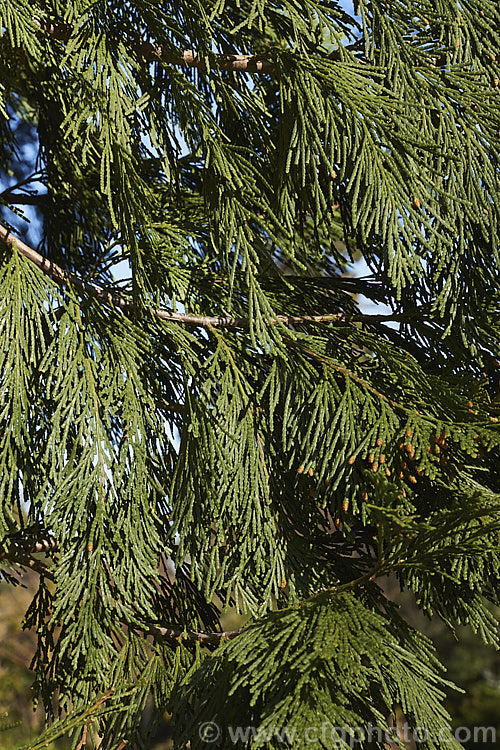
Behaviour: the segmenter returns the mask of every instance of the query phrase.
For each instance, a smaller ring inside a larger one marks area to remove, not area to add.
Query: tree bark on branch
[[[202,70],[207,70],[207,61],[199,56],[195,50],[185,50],[175,54],[160,45],[147,42],[134,42],[131,47],[148,62],[160,61],[170,64],[196,68]],[[274,74],[276,69],[275,64],[264,55],[236,54],[215,55],[213,66],[221,70],[250,73],[263,73]],[[58,41],[67,42],[73,31],[73,26],[69,24],[52,24],[34,15],[33,22],[40,30],[44,31]]]
[[[15,248],[22,255],[27,258],[58,283],[71,285],[76,290],[100,301],[119,308],[124,311],[130,311],[135,309],[133,302],[117,294],[85,280],[66,270],[43,256],[14,235],[4,226],[0,224],[0,242]],[[345,321],[375,323],[403,320],[408,318],[408,315],[366,315],[360,314],[349,317],[343,312],[298,316],[278,314],[265,322],[274,325],[281,323],[287,325],[295,325]],[[175,322],[182,324],[204,327],[248,328],[250,324],[249,318],[239,318],[228,316],[205,316],[186,313],[179,313],[164,309],[156,309],[150,308],[150,312],[160,319]]]

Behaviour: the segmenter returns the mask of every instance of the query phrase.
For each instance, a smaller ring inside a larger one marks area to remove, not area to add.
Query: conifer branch
[[[49,536],[48,538],[32,543],[26,540],[16,539],[12,541],[12,548],[5,550],[0,550],[0,558],[21,566],[29,568],[50,580],[54,580],[53,572],[42,562],[33,557],[34,554],[45,553],[57,549],[58,543],[54,537]]]
[[[143,42],[131,41],[131,48],[147,62],[153,62],[160,61],[168,64],[181,66],[206,71],[212,66],[220,70],[242,73],[266,73],[272,76],[276,75],[276,64],[264,54],[255,55],[247,54],[222,54],[216,55],[208,62],[194,50],[189,49],[178,52],[174,52],[161,45],[150,42]],[[68,42],[75,28],[70,24],[60,23],[55,24],[45,21],[37,16],[33,16],[32,21],[39,30],[48,33],[53,39],[63,42]],[[358,40],[350,44],[344,46],[346,50],[362,53],[362,40]],[[432,67],[444,67],[447,61],[445,56],[433,58]],[[328,59],[340,59],[340,53],[336,50],[327,56]],[[364,57],[361,62],[369,62]]]
[[[147,633],[170,640],[175,640],[180,641],[184,640],[191,641],[196,641],[202,644],[217,644],[224,640],[231,640],[247,630],[249,626],[243,626],[237,629],[228,631],[207,633],[188,631],[182,631],[155,625],[150,625]],[[329,590],[334,594],[346,592],[358,587],[363,587],[366,583],[370,583],[379,577],[386,574],[387,570],[384,566],[383,561],[379,561],[373,568],[363,575],[344,584],[332,586]],[[305,600],[310,601],[318,597],[325,590],[321,590]]]
[[[103,302],[125,309],[130,309],[133,304],[121,297],[121,296],[103,289],[97,285],[81,279],[74,274],[62,268],[46,258],[25,243],[19,238],[12,234],[7,228],[0,224],[0,241],[6,245],[15,248],[18,252],[38,266],[43,272],[53,278],[56,282],[71,285],[81,292],[83,292]]]
[[[225,640],[232,640],[248,629],[248,625],[235,629],[218,632],[208,632],[186,631],[154,624],[144,624],[143,626],[129,625],[130,628],[138,627],[145,632],[155,637],[159,637],[166,640],[180,642],[184,641],[191,642],[197,642],[203,645],[213,645],[218,644]],[[33,544],[28,544],[16,541],[12,550],[0,551],[0,559],[5,559],[24,567],[28,567],[49,580],[54,581],[54,576],[50,569],[41,562],[31,557],[32,554],[57,549],[58,543],[53,537],[49,537]],[[345,584],[332,586],[329,590],[333,593],[340,593],[351,590],[374,580],[387,572],[380,562],[375,567],[363,575]],[[307,599],[309,601],[316,598],[324,589]]]
[[[336,364],[329,359],[310,349],[302,346],[302,349],[305,353],[344,375],[357,383],[362,387],[374,394],[377,398],[389,404],[394,408],[402,411],[406,413],[415,413],[415,410],[407,407],[391,398],[380,391],[371,384],[359,376],[355,374],[346,368]],[[421,419],[434,423],[436,420],[419,413]],[[385,317],[383,316],[357,316],[351,319],[356,320],[366,318]],[[387,320],[395,320],[395,317],[387,318]]]
[[[16,205],[40,205],[45,199],[46,195],[42,194],[16,194],[7,192],[1,194],[0,197],[5,204]]]
[[[58,546],[57,540],[54,537],[50,536],[46,539],[42,539],[37,542],[31,542],[21,539],[13,539],[13,549],[20,550],[22,554],[35,554],[44,552],[45,553],[51,550],[57,550]],[[0,558],[7,556],[6,552],[0,550]]]
[[[50,569],[40,561],[30,556],[35,553],[46,552],[57,548],[57,542],[53,537],[49,537],[33,544],[28,544],[21,541],[15,541],[12,549],[0,551],[0,558],[33,570],[53,582],[54,576]],[[145,631],[152,635],[170,640],[182,641],[183,640],[199,642],[203,644],[214,644],[226,639],[232,639],[244,631],[246,627],[228,631],[207,633],[200,632],[184,631],[152,624],[144,624]]]
[[[22,567],[28,568],[36,572],[40,575],[50,580],[54,580],[54,576],[50,570],[45,564],[29,555],[15,548],[11,550],[0,551],[0,559],[3,559]]]
[[[148,625],[146,633],[169,640],[183,641],[191,641],[198,642],[202,644],[214,644],[219,643],[224,640],[230,640],[236,637],[243,632],[247,630],[248,626],[243,626],[237,629],[227,631],[206,633],[202,632],[188,631],[183,631],[156,625]]]
[[[131,45],[134,50],[148,62],[160,61],[169,64],[195,68],[204,71],[208,68],[206,60],[198,55],[195,50],[185,50],[179,53],[174,53],[161,45],[147,42],[135,42]],[[218,69],[228,71],[250,73],[265,73],[274,74],[276,69],[275,64],[264,55],[236,54],[216,55],[211,62]],[[33,22],[40,30],[44,31],[58,41],[67,42],[73,31],[73,26],[69,24],[54,24],[45,21],[39,17],[33,16]]]
[[[10,232],[7,228],[0,224],[0,242],[12,247],[29,260],[58,283],[71,285],[77,290],[103,302],[119,308],[124,311],[129,311],[135,309],[134,303],[116,293],[105,289],[92,282],[87,281],[66,270],[43,256]],[[404,320],[408,319],[408,314],[396,315],[368,315],[360,314],[349,316],[342,312],[311,315],[298,316],[278,314],[265,322],[272,325],[278,324],[295,325],[342,321],[375,323]],[[228,316],[205,316],[186,313],[179,313],[164,309],[156,309],[151,308],[150,312],[160,319],[190,325],[205,327],[248,328],[250,324],[250,318],[239,318]]]

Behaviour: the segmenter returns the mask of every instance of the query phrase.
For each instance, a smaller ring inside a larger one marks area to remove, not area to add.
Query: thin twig
[[[31,554],[45,552],[52,550],[56,550],[58,547],[58,542],[54,537],[50,536],[46,539],[43,539],[35,543],[31,543],[27,541],[23,540],[16,540],[15,542],[16,546],[20,546],[24,549],[22,550]]]
[[[336,593],[341,593],[345,591],[349,591],[357,587],[363,587],[365,583],[369,583],[382,576],[387,572],[384,567],[385,561],[381,560],[369,571],[363,575],[344,584],[332,587],[332,591]]]
[[[76,750],[82,750],[82,749],[86,744],[88,726],[86,723],[83,728],[82,735],[80,740],[76,748]]]
[[[249,626],[243,626],[238,629],[221,632],[204,633],[188,631],[180,631],[155,625],[151,625],[146,632],[170,640],[182,641],[183,640],[200,642],[202,644],[215,644],[219,643],[223,640],[231,640],[247,630]],[[335,585],[328,589],[333,593],[342,593],[364,585],[373,581],[386,573],[383,561],[380,561],[369,571],[363,575],[351,581],[341,585]],[[310,601],[323,593],[324,589],[305,599]]]
[[[26,540],[13,540],[11,549],[7,550],[0,550],[0,559],[4,559],[17,565],[28,568],[51,580],[54,579],[53,573],[44,563],[32,557],[33,554],[45,552],[56,549],[58,545],[56,540],[52,537],[48,537],[37,542],[33,543]]]
[[[43,202],[46,198],[48,194],[36,194],[32,193],[20,194],[12,194],[7,192],[0,196],[5,203],[12,205],[38,205]]]
[[[71,285],[77,290],[103,302],[128,312],[136,308],[133,303],[116,293],[105,289],[92,282],[87,281],[66,270],[44,257],[13,234],[7,228],[0,224],[0,241],[9,246],[13,247],[58,283]],[[349,316],[342,312],[313,315],[296,316],[279,314],[265,321],[269,324],[276,324],[295,325],[342,321],[375,323],[404,320],[408,318],[408,314],[396,315],[366,315],[360,314]],[[250,324],[250,318],[239,318],[228,316],[204,316],[186,313],[179,313],[164,309],[156,309],[150,308],[150,312],[160,319],[175,322],[182,324],[204,327],[248,328]]]
[[[209,632],[185,631],[169,627],[145,623],[141,625],[127,625],[131,628],[138,628],[150,635],[171,641],[178,641],[197,642],[203,645],[214,645],[226,640],[232,640],[247,630],[249,626],[245,625],[237,629],[218,632]],[[44,564],[14,549],[9,551],[0,551],[0,557],[20,565],[30,568],[50,580],[54,581],[54,575]],[[380,561],[374,568],[362,576],[342,585],[334,585],[329,590],[333,593],[341,593],[363,585],[374,580],[386,572]],[[14,547],[23,546],[29,549],[32,553],[46,551],[57,548],[57,542],[54,538],[50,537],[34,544],[16,542]],[[308,597],[307,601],[313,599],[324,591],[324,589]]]
[[[184,641],[195,641],[204,644],[214,644],[219,643],[223,640],[231,640],[247,630],[248,626],[244,626],[234,630],[219,632],[203,633],[205,632],[183,631],[156,625],[148,625],[145,631],[149,634],[169,640]]]
[[[0,552],[0,559],[4,559],[19,566],[28,568],[36,572],[40,575],[50,580],[54,580],[53,574],[46,565],[27,554],[24,554],[13,550],[11,551],[6,551]]]
[[[42,175],[42,172],[34,172],[20,180],[16,183],[7,187],[0,192],[0,198],[5,198],[6,195],[11,194],[14,190],[22,188],[26,185],[35,182],[39,182]]]

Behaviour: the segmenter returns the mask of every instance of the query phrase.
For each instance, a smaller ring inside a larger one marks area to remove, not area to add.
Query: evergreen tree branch
[[[148,62],[162,61],[169,64],[195,68],[202,70],[207,70],[207,61],[200,57],[195,50],[185,50],[177,54],[174,54],[160,45],[146,42],[132,42],[132,48]],[[225,54],[216,56],[212,63],[218,69],[228,71],[250,73],[263,73],[274,74],[276,70],[275,64],[264,55],[236,54]],[[33,22],[40,30],[44,31],[58,41],[67,42],[73,31],[73,26],[69,24],[52,24],[34,15]]]
[[[130,309],[133,304],[120,296],[103,289],[99,286],[81,279],[74,274],[61,268],[61,267],[44,257],[13,234],[4,226],[0,224],[0,241],[10,247],[14,247],[17,251],[36,265],[46,274],[53,278],[56,282],[61,283],[70,284],[78,290],[96,298],[103,302],[114,305],[122,309]]]
[[[31,555],[57,550],[58,545],[57,541],[54,537],[50,536],[48,538],[35,542],[19,539],[14,540],[11,549],[4,550],[0,550],[0,558],[31,569],[50,580],[54,580],[54,576],[48,567],[42,562],[33,557]]]
[[[198,642],[202,644],[216,644],[224,640],[230,640],[236,637],[243,632],[246,631],[248,626],[243,626],[237,629],[227,631],[207,633],[190,631],[183,631],[156,625],[148,625],[146,633],[169,640]]]
[[[144,42],[131,41],[131,48],[147,62],[153,62],[160,61],[168,64],[208,71],[207,61],[194,50],[188,49],[175,53],[159,44]],[[264,54],[257,55],[245,54],[218,54],[210,61],[210,65],[220,70],[242,73],[266,73],[272,76],[276,75],[276,65]],[[48,34],[54,39],[65,43],[69,41],[74,29],[72,24],[59,23],[55,24],[45,21],[37,16],[33,16],[32,21],[37,28]],[[363,54],[362,40],[358,40],[350,44],[344,45],[345,49],[357,53]],[[432,58],[432,67],[444,67],[447,63],[446,56]],[[336,49],[328,55],[328,59],[340,59],[340,53]],[[369,62],[366,58],[362,57],[361,62]]]
[[[227,726],[258,727],[257,745],[270,727],[381,725],[398,704],[412,726],[425,727],[432,738],[449,723],[434,653],[399,616],[383,583],[386,576],[414,594],[418,609],[451,625],[464,622],[498,648],[498,621],[481,600],[498,604],[498,457],[497,404],[499,131],[498,3],[493,0],[394,0],[389,4],[358,0],[355,11],[331,0],[235,3],[34,2],[7,0],[0,4],[0,166],[0,204],[20,218],[29,207],[44,208],[43,244],[0,219],[0,576],[13,585],[41,576],[24,622],[38,642],[32,665],[49,727],[30,747],[38,748],[67,732],[75,750],[100,742],[107,747],[151,746],[150,734],[166,708],[172,711],[176,746],[202,750],[204,720]],[[249,621],[226,626],[220,620],[226,602],[236,602]],[[366,259],[368,278],[345,278],[356,252]],[[362,299],[381,305],[367,316]]]
[[[346,368],[336,364],[326,357],[308,348],[301,346],[302,350],[307,354],[315,359],[348,377],[372,393],[379,399],[388,403],[394,408],[410,414],[415,411],[394,400],[380,391],[371,384]],[[434,421],[427,416],[419,414],[421,420]],[[370,318],[370,316],[357,316],[352,320],[358,320],[362,317]],[[390,319],[395,320],[395,318]]]
[[[225,640],[231,640],[247,630],[249,626],[243,626],[237,629],[228,631],[207,633],[188,631],[182,631],[155,625],[150,625],[147,632],[153,635],[170,640],[183,641],[181,640],[196,641],[202,644],[215,644]],[[372,583],[375,579],[387,574],[388,570],[383,559],[375,565],[371,570],[355,579],[345,584],[332,586],[328,589],[322,589],[304,601],[310,601],[316,598],[327,590],[335,594],[341,594],[358,587],[362,587],[367,583]]]
[[[30,556],[33,554],[57,549],[58,543],[53,537],[49,537],[33,544],[29,544],[22,541],[15,541],[13,549],[0,552],[0,559],[5,559],[24,567],[28,567],[49,580],[54,581],[54,575],[46,565]],[[144,631],[151,635],[170,641],[180,641],[197,642],[203,645],[217,644],[225,640],[231,640],[247,630],[249,626],[243,626],[239,628],[220,632],[207,632],[186,631],[154,624],[144,624]],[[370,582],[387,573],[387,571],[380,562],[375,567],[359,577],[345,584],[332,586],[329,590],[333,593],[343,593]],[[307,601],[313,599],[325,589],[308,598]]]
[[[54,580],[54,576],[48,567],[40,561],[33,558],[30,554],[26,554],[19,550],[13,549],[14,550],[0,551],[0,558],[21,566],[32,570],[36,572],[40,575],[50,580]]]
[[[13,234],[7,228],[0,224],[0,241],[8,246],[16,248],[18,252],[31,261],[58,283],[71,285],[78,291],[93,297],[98,300],[114,306],[125,311],[135,309],[134,303],[120,295],[80,278],[44,257]],[[342,321],[380,323],[385,322],[407,320],[409,314],[368,315],[360,314],[349,316],[343,312],[312,315],[297,316],[279,314],[265,322],[273,325],[281,323],[288,325]],[[250,318],[239,318],[228,316],[205,316],[186,313],[179,313],[163,309],[153,309],[149,311],[162,320],[168,320],[182,324],[209,327],[248,328],[250,324]]]
[[[42,194],[43,195],[27,194],[12,194],[7,192],[0,195],[0,196],[5,203],[12,205],[40,205],[45,200],[46,196]]]
[[[24,567],[28,567],[53,582],[55,576],[46,565],[32,557],[33,554],[57,549],[58,543],[53,537],[49,537],[33,544],[29,544],[15,540],[13,547],[9,550],[0,551],[0,559],[4,559]],[[213,644],[225,639],[232,639],[245,630],[246,627],[228,631],[207,633],[186,631],[150,624],[144,624],[144,630],[149,634],[166,639],[179,641],[184,640],[206,644]]]
[[[50,536],[46,539],[43,539],[37,542],[33,543],[26,543],[22,540],[16,540],[16,545],[22,547],[25,552],[29,552],[31,554],[53,551],[57,550],[58,546],[57,540],[54,537]]]

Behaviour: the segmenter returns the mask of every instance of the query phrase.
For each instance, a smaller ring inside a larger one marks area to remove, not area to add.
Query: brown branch
[[[54,580],[54,575],[42,562],[32,558],[31,554],[57,549],[58,545],[56,539],[49,537],[33,544],[27,541],[18,540],[14,541],[12,549],[0,551],[0,558],[31,569],[50,580]],[[225,639],[232,639],[245,630],[246,627],[228,631],[207,633],[187,631],[183,631],[151,624],[144,624],[144,631],[155,636],[170,640],[182,641],[182,640],[199,642],[203,644],[213,644]]]
[[[15,540],[15,547],[21,547],[23,551],[32,554],[38,553],[47,552],[51,550],[56,550],[58,547],[58,543],[54,537],[50,536],[46,539],[43,539],[35,543],[31,543],[26,540]]]
[[[23,552],[13,550],[11,551],[6,551],[0,552],[0,559],[4,559],[19,566],[31,569],[40,575],[50,580],[54,580],[53,574],[49,568],[40,561],[36,560],[28,554],[24,554]]]
[[[231,640],[248,630],[248,625],[232,630],[217,632],[208,632],[186,631],[154,624],[132,625],[125,623],[132,629],[137,628],[150,635],[171,641],[182,642],[182,641],[195,642],[205,645],[215,645],[227,640]],[[42,563],[34,559],[29,555],[20,553],[15,549],[11,551],[0,551],[0,557],[20,565],[30,568],[50,580],[54,581],[54,574]],[[341,593],[363,585],[374,580],[385,573],[380,561],[374,568],[363,575],[343,585],[335,585],[328,589],[322,589],[306,599],[308,601],[318,596],[325,590],[329,590],[335,593]],[[52,536],[34,544],[17,540],[14,544],[14,548],[23,547],[32,553],[46,551],[57,548],[57,542]]]
[[[26,540],[13,540],[12,548],[8,550],[0,550],[0,559],[4,559],[17,565],[28,568],[51,580],[55,579],[52,572],[43,562],[31,557],[35,554],[57,549],[57,541],[52,537],[48,537],[47,539],[43,539],[35,543],[31,543]]]
[[[189,631],[181,631],[150,624],[146,632],[152,635],[170,640],[183,641],[181,640],[194,641],[204,644],[217,644],[224,640],[231,640],[248,630],[249,625],[243,626],[238,629],[222,632],[205,633]],[[326,590],[336,594],[345,592],[372,582],[376,579],[386,574],[387,570],[384,566],[384,561],[379,561],[371,570],[357,578],[342,585],[337,584],[327,589],[322,589],[306,599],[305,601],[310,601],[321,595]]]
[[[118,295],[105,290],[94,284],[81,279],[74,274],[63,269],[40,254],[32,248],[24,243],[21,239],[12,234],[7,228],[0,224],[0,241],[9,246],[16,248],[22,255],[30,260],[36,265],[45,273],[53,278],[56,282],[69,284],[81,291],[100,300],[119,307],[122,309],[128,309],[132,308],[132,304]]]
[[[46,198],[46,194],[17,194],[3,193],[0,197],[5,204],[16,205],[40,205]]]
[[[186,50],[179,54],[174,54],[160,45],[148,43],[134,43],[133,47],[146,61],[151,62],[159,60],[166,63],[188,67],[194,67],[203,71],[207,70],[206,60],[202,59],[194,50]],[[276,70],[276,65],[263,55],[237,54],[218,55],[211,61],[216,69],[228,71],[251,73],[263,73],[274,74]]]
[[[238,629],[220,632],[214,632],[208,633],[189,631],[182,631],[171,628],[168,628],[156,625],[148,625],[145,632],[154,636],[170,640],[183,641],[194,641],[203,644],[215,644],[225,640],[230,640],[247,630],[248,626],[244,626]]]
[[[165,63],[187,67],[192,67],[202,70],[207,70],[207,60],[203,59],[193,50],[188,50],[178,53],[174,53],[163,46],[147,42],[134,42],[131,47],[148,62],[161,61]],[[251,73],[266,73],[273,74],[276,68],[274,64],[264,55],[234,54],[216,55],[210,63],[220,70]],[[73,31],[73,26],[68,24],[52,24],[34,15],[33,22],[40,30],[44,31],[58,41],[67,42],[70,38]]]
[[[88,724],[85,724],[83,728],[82,735],[80,740],[75,750],[82,750],[82,749],[86,744],[88,728]]]
[[[71,285],[75,289],[96,299],[125,311],[134,309],[134,304],[120,295],[85,280],[66,270],[44,257],[13,234],[5,227],[0,224],[0,241],[6,245],[16,248],[18,252],[31,261],[58,283]],[[296,316],[279,314],[267,320],[267,324],[299,325],[303,324],[342,321],[363,322],[371,323],[404,320],[408,318],[408,314],[398,315],[365,315],[361,314],[349,316],[344,313],[339,312],[325,314]],[[238,318],[227,316],[204,316],[186,313],[178,313],[164,309],[156,309],[150,308],[150,312],[160,319],[190,325],[205,327],[225,327],[248,328],[251,321],[247,318]]]

